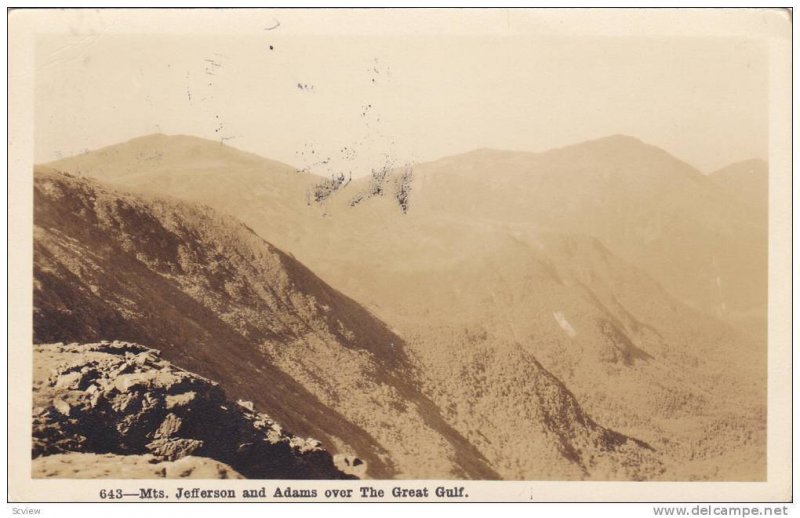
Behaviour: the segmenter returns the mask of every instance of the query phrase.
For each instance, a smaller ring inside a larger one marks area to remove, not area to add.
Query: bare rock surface
[[[136,460],[126,461],[112,474],[128,468],[143,476],[149,473],[164,477],[185,476],[268,478],[312,478],[331,479],[350,478],[335,467],[331,456],[317,440],[297,437],[286,431],[267,415],[228,400],[218,384],[176,367],[160,357],[159,351],[128,342],[105,341],[97,343],[37,345],[34,350],[37,365],[34,392],[33,457],[39,459],[36,470],[43,476],[52,476],[56,473],[68,474],[72,468],[92,465],[93,458],[72,455],[76,453],[112,454],[118,456],[135,456]],[[90,472],[106,469],[110,458],[106,456]],[[201,460],[175,462],[194,457],[206,458]],[[64,453],[53,460],[47,457]]]

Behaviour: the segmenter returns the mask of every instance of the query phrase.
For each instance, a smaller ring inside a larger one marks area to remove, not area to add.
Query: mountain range
[[[414,166],[383,164],[363,179],[325,178],[196,137],[153,135],[38,167],[35,173],[34,333],[36,342],[126,340],[154,347],[174,364],[217,381],[230,395],[248,400],[294,432],[319,438],[331,452],[365,460],[367,477],[383,478],[759,480],[765,476],[766,378],[766,163],[746,161],[707,176],[660,149],[630,137],[615,136],[541,153],[480,150]]]

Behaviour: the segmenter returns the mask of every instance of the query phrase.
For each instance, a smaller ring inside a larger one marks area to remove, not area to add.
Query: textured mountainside
[[[596,239],[536,232],[522,226],[456,221],[419,220],[410,211],[404,224],[360,232],[370,249],[344,247],[337,260],[318,264],[322,276],[338,280],[343,290],[369,305],[403,336],[429,379],[435,399],[442,408],[452,408],[452,416],[473,443],[500,452],[499,437],[507,436],[510,449],[522,448],[513,438],[522,425],[517,411],[527,399],[516,383],[533,356],[571,390],[589,414],[619,431],[647,441],[659,451],[679,460],[679,469],[664,474],[665,479],[707,475],[701,467],[686,469],[691,460],[730,467],[736,456],[747,457],[735,478],[763,475],[766,356],[758,341],[744,338],[726,324],[682,304],[631,264],[621,261]],[[702,443],[699,438],[713,436],[713,447]],[[463,416],[475,413],[481,427]]]
[[[42,169],[35,173],[34,330],[35,342],[125,340],[159,348],[165,359],[218,382],[231,397],[248,400],[294,432],[320,439],[332,452],[352,454],[366,461],[368,477],[480,478],[645,478],[660,473],[660,462],[649,445],[603,427],[587,415],[570,391],[529,353],[509,348],[507,359],[525,369],[504,383],[527,400],[522,411],[515,409],[514,430],[505,430],[499,449],[472,443],[472,436],[492,437],[496,429],[481,416],[454,415],[442,406],[448,392],[428,390],[432,386],[421,363],[402,338],[357,303],[328,286],[303,265],[266,242],[232,218],[200,206],[120,193],[93,182]],[[434,379],[444,387],[459,385],[462,372],[442,372]]]
[[[170,162],[147,164],[147,175],[108,175],[83,157],[52,165],[142,191],[158,192],[164,184],[171,196],[203,202],[243,220],[262,237],[290,251],[329,283],[366,306],[404,340],[407,357],[425,391],[449,425],[478,450],[501,476],[511,478],[541,477],[532,464],[534,443],[522,437],[530,422],[549,422],[525,383],[527,369],[540,367],[561,382],[592,417],[624,434],[642,439],[656,450],[663,468],[642,461],[643,470],[628,476],[669,479],[762,479],[765,473],[766,359],[765,348],[766,228],[745,204],[707,177],[662,150],[621,135],[539,154],[483,150],[403,169],[382,168],[352,183],[316,182],[329,190],[318,202],[298,194],[292,199],[272,199],[270,192],[271,175],[267,170],[244,185],[226,180],[237,175],[237,160],[224,165],[230,150],[208,141],[204,152],[187,158],[182,168],[202,170],[209,180],[175,187]],[[125,156],[130,145],[160,149],[182,144],[184,137],[154,136],[119,145],[114,153]],[[275,182],[295,182],[297,194],[307,188],[310,174],[279,175]],[[586,476],[588,460],[581,460],[569,477]],[[216,177],[222,194],[215,198],[211,178]],[[123,159],[114,169],[136,169]]]

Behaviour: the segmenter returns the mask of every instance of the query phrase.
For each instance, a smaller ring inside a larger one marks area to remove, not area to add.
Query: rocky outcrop
[[[332,457],[316,440],[299,438],[284,430],[266,414],[254,411],[251,403],[229,401],[218,384],[174,366],[161,358],[159,351],[133,343],[104,341],[99,343],[36,345],[34,351],[38,375],[34,382],[33,458],[73,452],[143,456],[148,454],[154,462],[170,462],[194,456],[213,459],[247,478],[306,479],[331,479],[354,478],[335,468]],[[43,472],[59,463],[39,461]],[[184,472],[163,466],[165,475]],[[214,470],[204,469],[214,479]]]

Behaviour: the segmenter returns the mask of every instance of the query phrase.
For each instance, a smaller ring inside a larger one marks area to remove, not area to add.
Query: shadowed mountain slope
[[[328,450],[356,455],[366,460],[369,477],[494,478],[523,475],[535,478],[629,478],[655,470],[658,464],[647,445],[601,427],[586,415],[570,392],[540,364],[530,360],[520,389],[535,398],[516,437],[527,442],[531,457],[524,459],[524,468],[511,471],[476,448],[420,388],[422,374],[402,339],[357,303],[330,287],[296,260],[267,243],[239,222],[205,207],[115,192],[94,182],[39,169],[35,174],[34,333],[36,342],[126,340],[158,348],[166,359],[218,382],[233,397],[249,400],[295,432],[321,439]],[[505,456],[517,457],[516,450],[507,450]]]

